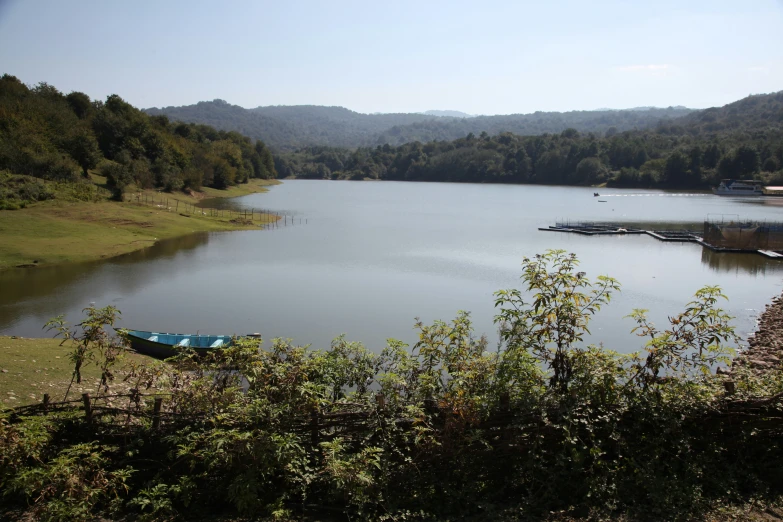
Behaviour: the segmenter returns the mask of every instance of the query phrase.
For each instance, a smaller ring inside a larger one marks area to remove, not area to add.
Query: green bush
[[[0,172],[0,210],[13,210],[24,208],[27,204],[54,198],[55,196],[46,183],[40,180],[29,176],[17,175],[13,175],[6,172]]]
[[[136,389],[165,389],[164,422],[155,430],[149,420],[150,404],[130,400],[127,407],[139,415],[119,413],[85,421],[82,413],[0,419],[0,484],[6,505],[32,504],[34,511],[51,518],[78,519],[114,512],[149,519],[219,515],[286,518],[337,513],[365,520],[606,518],[626,516],[634,520],[688,520],[741,503],[774,501],[783,491],[783,450],[778,441],[783,428],[783,381],[779,372],[760,377],[735,371],[730,394],[723,376],[711,373],[714,364],[729,357],[735,337],[727,315],[716,306],[722,297],[718,288],[704,287],[665,330],[648,323],[643,309],[632,312],[638,334],[648,341],[640,352],[623,355],[582,342],[591,318],[620,287],[608,276],[591,280],[578,270],[575,256],[552,251],[524,261],[523,290],[502,290],[495,295],[503,346],[490,352],[486,338],[475,338],[468,312],[460,312],[452,322],[416,323],[420,341],[411,349],[394,339],[378,354],[340,336],[326,351],[310,350],[278,338],[262,350],[257,339],[235,339],[231,346],[199,356],[187,348],[165,363],[127,367],[124,378]],[[101,367],[100,393],[109,393],[123,347],[106,332],[118,316],[115,308],[89,309],[79,329],[71,331],[59,320],[52,323],[71,342],[75,381],[86,364]]]

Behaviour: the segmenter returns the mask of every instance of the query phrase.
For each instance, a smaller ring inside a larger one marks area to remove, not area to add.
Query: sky
[[[457,110],[472,114],[498,114],[682,105],[693,108],[720,106],[753,94],[783,91],[783,0],[532,1],[452,0],[340,1],[118,1],[0,0],[0,73],[10,74],[31,85],[46,81],[63,92],[80,91],[100,100],[113,93],[140,108],[186,105],[218,98],[248,108],[266,105],[339,105],[362,113]]]

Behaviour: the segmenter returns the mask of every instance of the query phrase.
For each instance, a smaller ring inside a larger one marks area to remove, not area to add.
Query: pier
[[[717,252],[736,253],[753,253],[772,259],[783,260],[783,223],[728,222],[705,221],[701,233],[683,228],[661,229],[645,229],[636,224],[629,224],[594,222],[561,222],[549,227],[540,227],[539,231],[571,233],[583,235],[647,235],[664,242],[685,242],[696,243]]]

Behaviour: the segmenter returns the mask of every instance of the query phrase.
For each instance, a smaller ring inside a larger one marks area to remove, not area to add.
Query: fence
[[[159,427],[162,419],[172,416],[172,412],[163,411],[164,397],[160,394],[144,396],[134,389],[131,393],[121,394],[101,395],[93,397],[88,393],[83,393],[80,399],[56,402],[51,402],[49,394],[44,394],[42,402],[18,407],[9,411],[12,417],[43,415],[56,412],[72,411],[84,411],[85,420],[88,424],[103,416],[124,417],[127,422],[138,419],[151,418],[153,428]],[[127,399],[126,407],[113,406],[112,401],[116,399]],[[151,411],[148,407],[145,397],[153,399]]]
[[[79,399],[51,403],[49,394],[44,394],[42,402],[5,410],[12,422],[18,421],[21,417],[42,416],[57,412],[83,413],[84,422],[88,425],[98,424],[120,426],[136,426],[145,421],[154,431],[164,425],[170,426],[191,425],[195,422],[206,419],[215,413],[205,409],[195,412],[175,411],[164,407],[166,399],[172,399],[168,394],[156,394],[146,395],[131,389],[131,393],[93,396],[84,392]],[[377,395],[375,405],[349,402],[336,402],[331,405],[331,411],[311,410],[307,413],[293,414],[287,419],[285,429],[300,434],[308,435],[315,447],[320,442],[331,440],[340,434],[365,432],[378,418],[378,412],[385,410],[385,402],[382,395]],[[413,419],[401,418],[393,421],[400,425],[405,426],[413,424]],[[127,399],[126,407],[115,406],[111,402],[117,399]]]
[[[81,399],[51,403],[47,393],[41,403],[24,406],[5,411],[14,423],[22,417],[47,415],[53,412],[83,412],[85,425],[141,426],[141,420],[155,431],[165,426],[173,428],[206,420],[213,427],[219,416],[231,422],[225,411],[215,412],[202,409],[196,412],[181,412],[164,409],[166,396],[161,394],[143,395],[134,389],[128,394],[106,395],[94,397],[87,393],[82,394]],[[401,409],[387,406],[383,394],[376,394],[374,402],[356,403],[339,401],[306,411],[292,412],[278,428],[308,437],[314,449],[320,443],[343,437],[366,442],[366,437],[381,425],[387,423],[405,431],[414,431],[422,419],[406,416]],[[425,401],[424,410],[430,417],[431,427],[445,435],[458,426],[487,432],[498,446],[507,451],[529,442],[529,429],[533,426],[540,436],[544,434],[547,423],[538,418],[538,412],[510,403],[508,394],[503,394],[498,404],[482,419],[468,422],[447,405],[441,406],[433,400]],[[728,431],[740,431],[749,427],[758,433],[764,430],[778,437],[783,429],[783,392],[764,397],[748,398],[734,396],[730,393],[710,409],[696,414],[690,420],[702,430],[712,428],[715,435],[725,436]],[[117,407],[106,403],[108,399],[128,398],[128,407]],[[549,435],[558,436],[555,429]]]
[[[723,248],[733,249],[778,251],[783,250],[783,223],[753,222],[724,222],[704,221],[703,240],[708,244]]]
[[[140,192],[127,195],[125,201],[143,205],[149,205],[168,212],[174,212],[186,216],[198,215],[211,217],[226,218],[230,220],[239,220],[257,222],[264,228],[273,228],[298,224],[307,224],[308,219],[288,215],[262,209],[250,208],[236,210],[197,206],[197,205],[171,198],[164,194],[144,193]]]

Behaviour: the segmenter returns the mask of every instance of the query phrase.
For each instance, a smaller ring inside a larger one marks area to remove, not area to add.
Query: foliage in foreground
[[[6,506],[29,504],[40,520],[86,519],[97,514],[125,515],[153,521],[214,513],[290,518],[315,513],[378,520],[476,518],[538,519],[552,515],[598,518],[617,515],[649,520],[693,518],[716,506],[779,496],[783,482],[783,457],[778,441],[781,434],[781,376],[735,375],[731,394],[710,368],[726,361],[735,338],[728,316],[717,307],[720,289],[707,286],[664,331],[648,322],[642,309],[631,314],[647,343],[641,352],[625,356],[583,343],[591,315],[607,304],[620,285],[608,276],[592,281],[576,270],[577,259],[559,250],[524,260],[524,289],[496,293],[502,347],[490,352],[485,338],[474,338],[468,313],[460,313],[452,322],[418,323],[419,341],[412,349],[392,339],[378,355],[340,337],[325,351],[310,350],[277,338],[263,351],[253,339],[239,340],[231,347],[200,358],[187,351],[161,365],[129,367],[126,377],[140,390],[166,386],[163,422],[155,429],[148,414],[104,416],[87,423],[82,412],[0,418],[0,486]],[[118,361],[117,346],[102,328],[116,318],[116,309],[88,309],[83,329],[71,333],[75,380],[87,363],[101,365],[102,393],[109,393]]]

